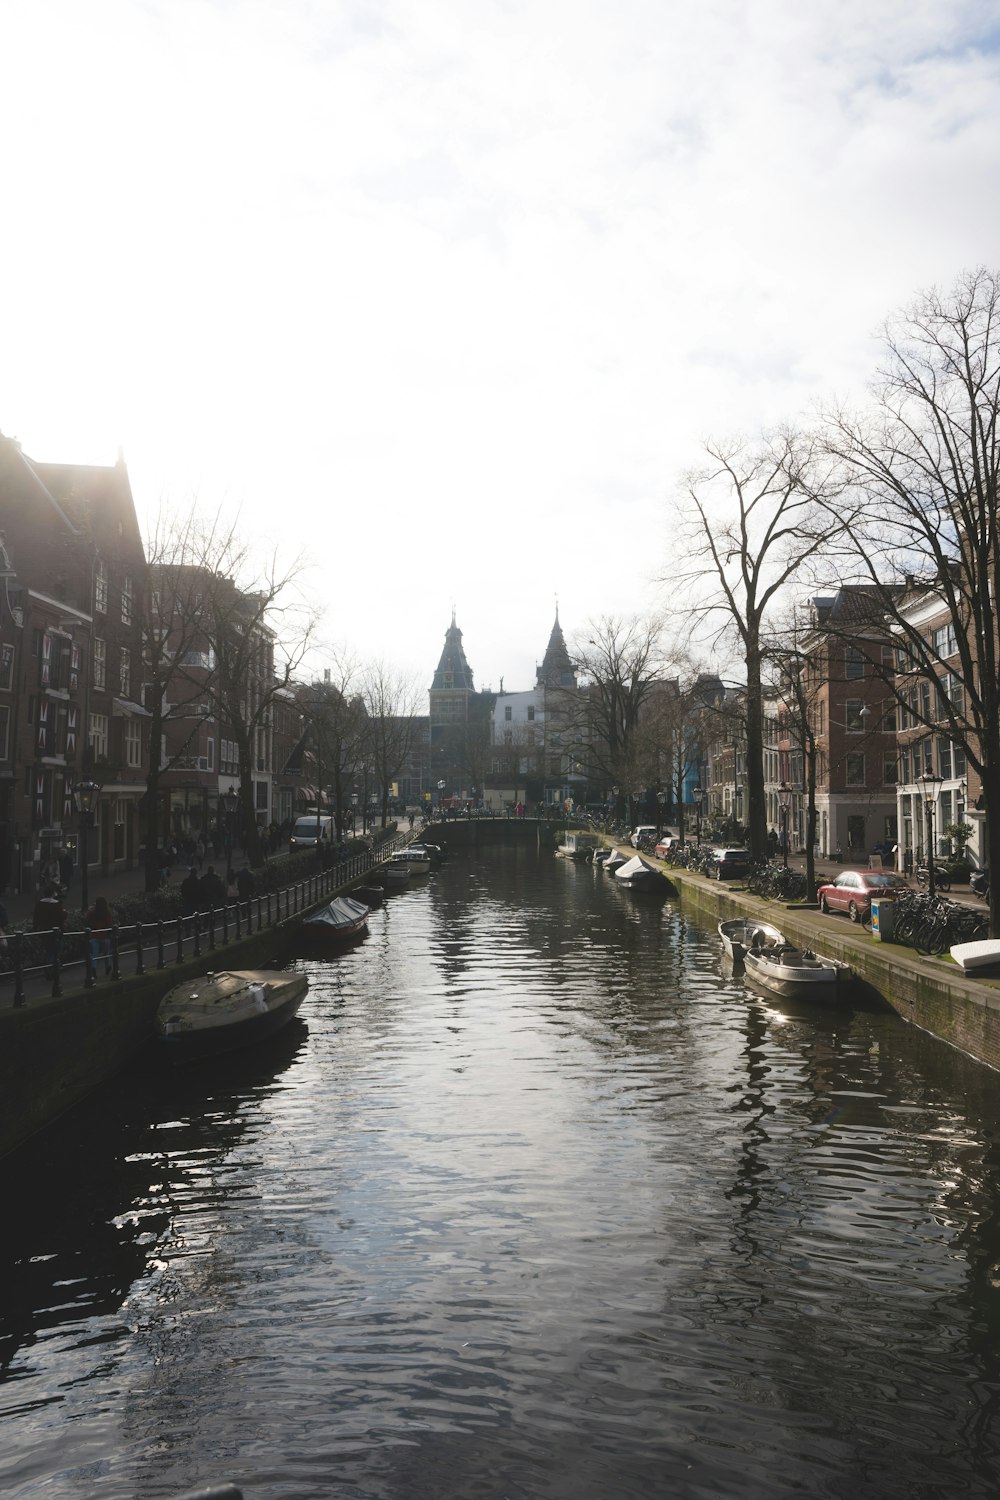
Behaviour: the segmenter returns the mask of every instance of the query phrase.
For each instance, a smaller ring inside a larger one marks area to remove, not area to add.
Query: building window
[[[9,691],[12,687],[13,679],[14,645],[5,644],[0,647],[0,689]]]
[[[883,783],[887,785],[893,785],[897,784],[899,766],[898,768],[897,756],[890,752],[884,754],[883,771]]]
[[[883,714],[881,726],[882,731],[888,733],[895,733],[897,728],[897,705],[895,700],[887,700],[883,707]]]
[[[215,770],[215,741],[214,737],[208,737],[206,741],[207,771],[211,772]]]
[[[947,659],[957,652],[957,641],[954,622],[949,623],[933,631],[933,649],[940,659]]]
[[[865,756],[863,752],[851,752],[846,757],[846,785],[853,787],[865,786]]]
[[[510,722],[512,719],[512,707],[508,705],[505,708],[504,713],[505,721]]]
[[[123,648],[120,653],[120,696],[127,698],[130,692],[131,669],[130,662],[130,652]]]
[[[859,733],[864,731],[866,714],[864,701],[860,699],[847,699],[845,706],[845,726],[847,731],[851,733]]]
[[[99,559],[95,564],[94,577],[94,609],[96,613],[107,614],[108,589],[107,572],[105,561]]]
[[[11,710],[9,706],[5,705],[0,708],[0,761],[7,761],[9,757],[10,719]]]
[[[956,778],[964,778],[967,773],[967,761],[965,748],[956,742],[953,746],[954,757],[954,764],[953,773]]]
[[[527,718],[529,722],[534,721],[535,717],[535,710],[534,706],[529,706],[527,709]]]
[[[865,659],[863,654],[857,647],[848,647],[846,653],[846,679],[850,681],[864,679]]]
[[[93,643],[93,688],[102,690],[106,689],[106,660],[107,656],[106,641],[96,638]]]
[[[943,737],[938,737],[938,770],[942,778],[949,779],[952,775],[952,747],[950,742]]]
[[[108,720],[106,715],[91,713],[90,718],[89,743],[95,756],[106,758],[108,750]]]
[[[908,748],[904,748],[900,750],[898,758],[899,778],[903,784],[907,784],[911,781],[910,770],[910,752]]]
[[[127,575],[123,578],[121,602],[121,620],[123,624],[128,625],[132,623],[133,611],[132,579]]]
[[[142,763],[141,727],[138,721],[129,720],[125,727],[125,757],[127,766],[131,768],[139,768]]]

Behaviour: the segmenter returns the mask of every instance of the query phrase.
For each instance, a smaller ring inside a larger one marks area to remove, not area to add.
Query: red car
[[[870,910],[870,904],[873,897],[886,896],[897,890],[909,889],[908,882],[901,876],[890,872],[866,870],[848,870],[840,873],[832,883],[820,886],[816,895],[821,913],[846,912],[853,922],[866,921]]]

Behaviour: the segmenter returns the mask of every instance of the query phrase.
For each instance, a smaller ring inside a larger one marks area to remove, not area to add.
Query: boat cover
[[[355,927],[370,915],[368,907],[348,896],[334,898],[327,907],[304,922],[304,926],[329,928],[336,931],[349,930]]]

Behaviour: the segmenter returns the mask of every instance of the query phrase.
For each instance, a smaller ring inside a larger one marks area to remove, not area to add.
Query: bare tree
[[[348,651],[332,654],[331,664],[324,672],[324,678],[297,692],[297,700],[306,717],[306,738],[315,756],[318,782],[325,781],[332,789],[337,835],[341,836],[346,825],[347,797],[365,753],[366,715],[359,684],[360,667]]]
[[[840,410],[828,415],[827,440],[861,501],[850,533],[859,567],[884,589],[886,614],[898,643],[897,665],[910,679],[922,679],[929,689],[906,707],[918,724],[961,745],[981,782],[987,864],[1000,869],[1000,656],[996,607],[1000,592],[1000,273],[980,269],[963,274],[948,293],[930,289],[887,323],[884,333],[885,357],[874,388],[874,410],[858,418]],[[954,630],[943,635],[925,630],[910,608],[915,580],[936,598]],[[1000,905],[991,895],[991,932],[1000,937]]]
[[[417,710],[420,700],[420,690],[412,677],[391,668],[381,662],[373,662],[365,671],[362,689],[362,697],[366,713],[365,746],[380,796],[382,828],[386,826],[392,784],[402,772],[414,743]]]
[[[746,769],[750,847],[757,858],[765,857],[767,835],[763,748],[763,673],[769,642],[768,620],[795,575],[828,547],[841,528],[841,516],[825,507],[836,483],[824,466],[818,444],[796,432],[768,434],[755,443],[707,444],[710,464],[685,479],[686,503],[681,548],[692,560],[669,579],[673,590],[681,590],[697,622],[712,632],[716,650],[724,643],[737,649],[746,673]]]

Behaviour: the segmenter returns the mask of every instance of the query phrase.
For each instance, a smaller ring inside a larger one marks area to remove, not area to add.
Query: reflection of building
[[[140,849],[139,806],[145,789],[146,719],[142,698],[142,608],[146,574],[144,553],[125,462],[106,467],[38,463],[27,458],[15,441],[0,437],[0,512],[3,530],[0,566],[0,887],[28,890],[51,851],[63,844],[76,851],[77,820],[71,788],[85,775],[101,785],[87,854],[104,871],[134,866]]]

